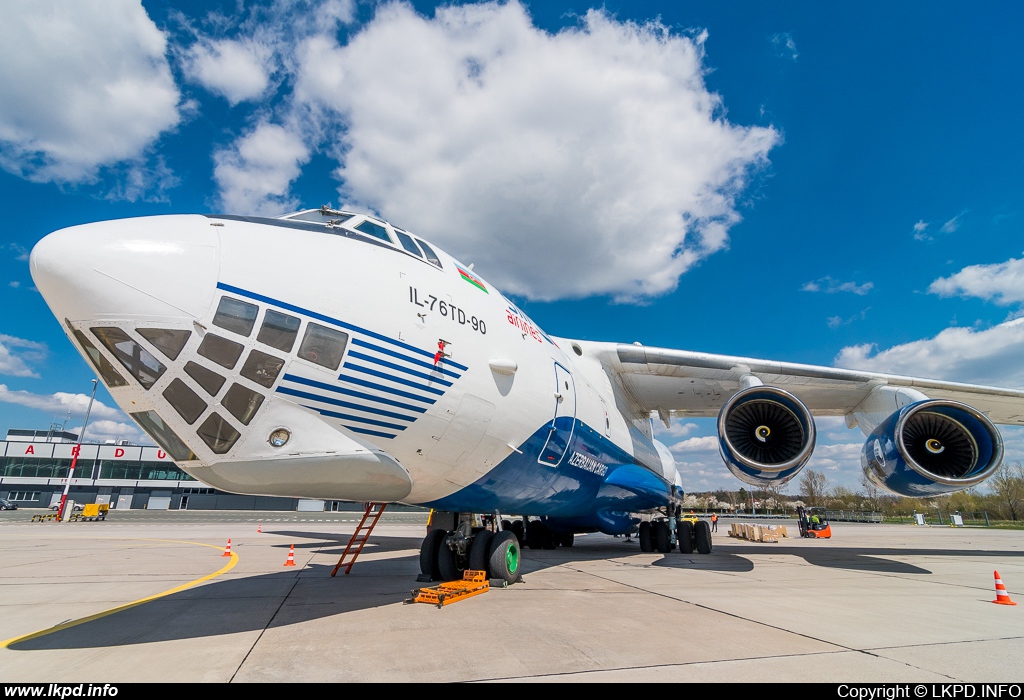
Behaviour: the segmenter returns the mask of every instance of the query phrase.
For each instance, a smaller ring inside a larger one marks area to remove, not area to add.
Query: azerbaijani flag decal
[[[489,294],[489,292],[483,282],[477,278],[468,271],[460,266],[456,265],[457,268],[463,280],[468,282],[485,292]]]

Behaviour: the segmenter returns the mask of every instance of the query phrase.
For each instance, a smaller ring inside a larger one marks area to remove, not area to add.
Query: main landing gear
[[[512,529],[492,531],[493,521],[486,526],[474,527],[473,516],[469,514],[435,513],[432,517],[432,528],[421,544],[420,555],[421,580],[446,581],[461,580],[465,570],[486,571],[489,578],[503,580],[506,585],[520,580],[520,540]]]
[[[677,509],[673,509],[670,516],[664,519],[640,523],[638,534],[641,551],[667,553],[673,550],[678,542],[679,551],[684,554],[689,554],[695,551],[701,554],[709,554],[712,550],[711,525],[706,521],[684,515]],[[672,537],[672,526],[675,522],[675,541]]]

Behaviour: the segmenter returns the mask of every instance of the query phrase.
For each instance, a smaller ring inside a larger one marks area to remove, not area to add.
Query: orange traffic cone
[[[258,523],[257,532],[258,533],[262,533],[262,528],[261,523]]]
[[[231,548],[231,539],[229,538],[227,542],[226,549],[225,547],[223,554],[221,555],[225,557],[229,557],[232,555]]]
[[[1015,606],[1017,603],[1012,601],[1008,595],[1005,587],[997,570],[994,573],[997,599],[991,602],[998,604]]]
[[[284,566],[296,566],[294,559],[294,544],[292,544],[285,563]]]

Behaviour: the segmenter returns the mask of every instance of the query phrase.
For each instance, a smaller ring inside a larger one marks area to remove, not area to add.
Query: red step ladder
[[[351,569],[386,507],[386,503],[367,502],[365,506],[363,517],[352,536],[343,554],[330,574],[333,578],[344,565],[346,575],[350,573]]]

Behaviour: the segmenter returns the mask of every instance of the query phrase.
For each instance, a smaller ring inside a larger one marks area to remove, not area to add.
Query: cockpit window
[[[223,297],[221,300],[213,320],[213,324],[243,336],[249,336],[254,325],[258,311],[258,306],[228,297]]]
[[[299,318],[268,309],[261,328],[257,337],[258,341],[284,352],[290,352],[294,344],[300,325]]]
[[[211,413],[201,426],[197,429],[197,433],[215,454],[224,454],[233,446],[240,436],[239,432],[217,413]]]
[[[179,378],[175,378],[163,391],[163,396],[188,424],[193,424],[208,406],[194,391]]]
[[[332,210],[325,208],[318,210],[312,210],[301,212],[284,217],[286,220],[299,221],[305,221],[323,224],[339,224],[352,218],[353,215]]]
[[[393,243],[386,229],[382,226],[369,220],[365,220],[354,228],[356,230],[389,243]]]
[[[97,349],[80,330],[72,329],[73,334],[85,352],[87,356],[107,386],[112,388],[117,387],[126,386],[127,382],[116,370],[110,362]]]
[[[228,390],[220,403],[227,410],[244,425],[248,425],[264,400],[263,396],[235,382]]]
[[[243,350],[243,345],[216,335],[208,333],[197,350],[198,354],[211,360],[228,369],[232,369],[237,362]]]
[[[196,457],[183,441],[178,437],[154,411],[131,413],[132,417],[167,454],[176,462],[195,460]]]
[[[348,339],[348,335],[342,332],[313,323],[309,323],[298,353],[298,357],[333,370],[338,368],[342,359]]]
[[[187,330],[153,329],[145,328],[137,328],[138,333],[172,361],[176,359],[191,335],[191,331]]]
[[[282,359],[254,349],[250,353],[240,371],[240,375],[267,388],[272,387],[284,363]]]
[[[440,260],[436,254],[427,243],[419,239],[416,240],[422,249],[428,260],[439,267],[442,267]]]
[[[150,389],[165,371],[165,366],[150,353],[121,329],[116,327],[92,327],[91,331],[125,368],[146,390]]]
[[[423,254],[411,236],[401,231],[396,229],[396,234],[403,248],[410,253],[418,257],[423,257]]]

